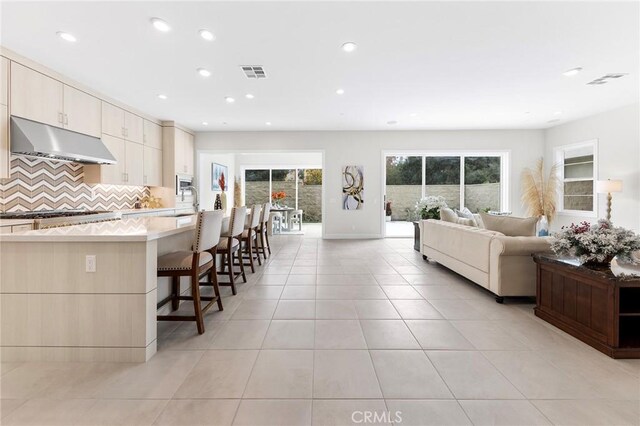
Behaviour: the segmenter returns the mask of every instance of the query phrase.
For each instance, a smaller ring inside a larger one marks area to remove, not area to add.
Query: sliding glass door
[[[244,188],[245,204],[249,206],[268,202],[302,210],[304,223],[320,223],[322,218],[322,169],[308,168],[292,168],[290,169],[245,169],[244,174]]]

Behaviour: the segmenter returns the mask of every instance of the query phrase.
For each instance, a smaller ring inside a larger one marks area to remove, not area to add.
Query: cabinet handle
[[[64,113],[60,112],[58,114],[58,122],[62,124],[63,122],[63,114]]]
[[[126,173],[123,173],[122,176],[122,181],[125,182],[126,182]]]

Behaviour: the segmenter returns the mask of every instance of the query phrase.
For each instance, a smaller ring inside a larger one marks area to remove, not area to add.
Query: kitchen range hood
[[[10,125],[11,152],[15,154],[54,160],[90,164],[117,164],[116,160],[99,138],[52,126],[15,116],[11,116]]]

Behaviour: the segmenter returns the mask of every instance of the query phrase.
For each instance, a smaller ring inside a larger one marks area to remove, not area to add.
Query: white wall
[[[275,169],[280,168],[287,168],[296,167],[300,168],[305,167],[309,168],[322,166],[322,152],[297,152],[263,153],[250,153],[246,152],[235,155],[236,171],[239,177],[243,168],[260,167],[267,167]]]
[[[233,183],[233,179],[236,174],[235,167],[235,159],[233,154],[222,154],[200,153],[197,156],[198,171],[197,169],[198,182],[196,182],[200,195],[200,209],[211,210],[214,208],[215,196],[221,191],[212,191],[212,185],[211,166],[213,162],[227,166],[229,176],[225,176],[228,188],[227,191],[227,209],[229,212],[233,204],[234,200]]]
[[[382,158],[383,152],[421,151],[508,151],[510,155],[510,189],[509,193],[510,203],[506,208],[513,210],[515,215],[524,214],[520,202],[520,172],[525,167],[534,165],[537,158],[542,157],[544,150],[544,130],[482,130],[478,131],[430,131],[322,132],[207,132],[196,134],[196,150],[200,152],[210,151],[227,152],[298,152],[321,151],[324,155],[323,173],[324,191],[323,230],[326,238],[376,238],[382,235],[383,162]],[[364,166],[365,208],[360,211],[343,211],[341,205],[341,167],[350,164]]]
[[[613,203],[612,220],[617,225],[640,231],[640,104],[635,104],[547,129],[545,133],[545,156],[549,165],[554,159],[554,147],[596,139],[598,139],[598,152],[597,157],[598,167],[596,180],[619,179],[623,181],[623,193],[613,194]],[[561,226],[584,220],[593,221],[596,217],[588,218],[565,215],[560,215],[551,228],[558,230]],[[600,194],[598,198],[598,217],[606,217],[606,195]]]

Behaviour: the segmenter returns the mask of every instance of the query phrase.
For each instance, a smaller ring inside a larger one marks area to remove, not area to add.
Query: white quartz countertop
[[[2,236],[2,242],[101,242],[151,241],[183,232],[191,232],[195,229],[196,221],[196,215],[180,217],[149,217],[135,218],[104,222],[85,224],[48,229],[19,232]]]

